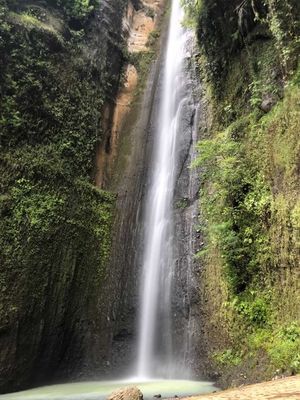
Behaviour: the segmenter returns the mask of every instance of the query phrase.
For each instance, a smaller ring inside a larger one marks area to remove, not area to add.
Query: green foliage
[[[109,221],[111,217],[111,211],[107,213],[105,203],[112,204],[112,200],[98,194],[83,182],[88,182],[93,166],[93,156],[96,144],[102,139],[101,122],[101,110],[105,100],[107,91],[111,84],[103,72],[104,65],[100,63],[91,65],[77,46],[65,42],[51,29],[45,29],[45,24],[32,15],[24,13],[12,13],[5,7],[1,7],[0,48],[4,61],[0,66],[1,101],[0,112],[1,165],[2,219],[1,239],[8,263],[12,262],[11,243],[7,238],[12,237],[16,248],[20,248],[25,236],[34,241],[41,237],[49,238],[64,227],[66,231],[72,231],[76,227],[85,230],[90,229],[90,235],[103,244],[103,251],[108,252]],[[90,1],[77,1],[63,4],[78,9],[90,7]],[[93,216],[89,227],[87,216]],[[98,235],[103,224],[102,238]],[[26,32],[30,29],[30,42]],[[14,23],[18,24],[18,29],[14,29]]]
[[[241,316],[247,324],[258,326],[265,326],[268,322],[270,320],[270,316],[269,307],[264,299],[258,297],[251,299],[246,300],[242,300],[237,297],[235,297],[232,302],[231,305],[237,314]]]
[[[300,328],[299,321],[294,321],[279,328],[271,329],[260,329],[251,334],[248,339],[248,347],[251,352],[264,350],[269,357],[273,368],[279,369],[283,372],[299,373],[300,369],[299,356],[300,358]]]
[[[197,23],[198,40],[202,55],[205,59],[205,69],[215,95],[224,98],[230,83],[227,78],[232,75],[233,65],[232,61],[237,55],[245,70],[237,76],[233,84],[238,84],[237,89],[247,90],[247,83],[239,84],[242,79],[247,79],[248,87],[258,94],[257,90],[262,91],[257,85],[253,86],[253,82],[261,80],[264,87],[268,80],[278,80],[280,74],[282,79],[286,79],[296,67],[298,58],[300,41],[300,8],[299,3],[292,0],[243,1],[235,0],[225,5],[223,0],[212,1],[208,0],[202,0],[199,11],[193,2],[187,1],[187,20],[190,14]],[[266,70],[271,62],[274,68],[278,69],[280,73],[263,74],[262,79],[255,77],[257,68]],[[249,100],[240,91],[238,100]],[[258,105],[259,97],[254,95],[254,104]],[[267,62],[263,62],[264,56],[269,56]],[[265,52],[266,47],[271,51]],[[257,61],[262,63],[257,66]],[[272,90],[277,86],[272,85]],[[255,46],[256,42],[259,46]]]
[[[215,353],[213,356],[214,360],[220,365],[224,367],[232,366],[236,366],[242,363],[242,358],[240,354],[235,352],[231,349],[227,349],[223,351]]]
[[[101,139],[100,119],[102,106],[108,89],[108,81],[103,75],[103,65],[91,65],[76,47],[68,48],[68,44],[63,42],[53,32],[40,29],[35,25],[31,32],[32,43],[28,43],[21,26],[17,31],[12,30],[13,24],[4,27],[1,23],[1,36],[4,40],[1,50],[5,61],[1,66],[1,76],[0,80],[2,92],[1,113],[0,125],[1,129],[0,137],[3,146],[16,150],[21,146],[33,146],[32,152],[37,145],[49,147],[51,142],[51,153],[56,152],[58,156],[68,164],[66,172],[72,168],[78,173],[87,175],[92,167],[92,153],[96,143]]]
[[[272,0],[268,0],[269,12],[267,16],[268,25],[276,41],[276,48],[280,57],[283,70],[285,74],[289,74],[295,65],[300,47],[300,25],[299,21],[300,11],[300,7],[292,0],[284,1]]]
[[[270,203],[270,192],[263,177],[254,164],[245,166],[248,160],[246,150],[242,145],[231,138],[231,128],[217,135],[212,139],[200,141],[198,145],[199,156],[195,162],[196,165],[202,168],[202,176],[208,184],[203,186],[200,197],[201,205],[208,219],[207,228],[209,240],[213,247],[217,246],[220,250],[224,263],[226,273],[234,294],[243,291],[252,283],[253,279],[257,279],[258,266],[261,258],[268,249],[268,241],[265,234],[264,221],[267,217]]]
[[[264,378],[272,376],[276,369],[294,373],[299,371],[299,347],[298,328],[300,299],[298,292],[300,208],[299,197],[299,98],[299,69],[296,62],[299,58],[300,10],[299,2],[292,0],[245,1],[203,0],[199,11],[189,2],[196,21],[200,53],[198,60],[210,106],[208,110],[209,130],[204,132],[198,147],[198,157],[194,164],[200,167],[202,184],[200,195],[201,226],[204,236],[205,247],[197,254],[206,267],[203,277],[209,303],[207,312],[212,312],[214,320],[224,331],[224,336],[233,343],[230,350],[216,353],[221,360],[229,358],[229,362],[217,364],[230,367],[231,354],[240,354],[246,369],[250,359],[258,372],[257,364],[266,365]],[[223,346],[216,344],[221,349],[228,345],[224,338]],[[263,106],[270,101],[270,108]]]
[[[43,335],[37,335],[42,323],[45,330],[51,331],[48,325],[55,326],[62,335],[66,321],[76,324],[83,318],[88,322],[96,317],[88,314],[98,307],[96,303],[105,280],[110,249],[115,200],[113,195],[95,188],[92,182],[96,146],[104,140],[102,128],[102,108],[109,95],[114,96],[119,76],[108,72],[109,65],[101,44],[96,45],[83,34],[73,36],[67,25],[73,18],[79,18],[82,23],[91,11],[92,2],[76,1],[62,4],[68,12],[68,17],[62,9],[45,8],[45,21],[41,20],[40,15],[29,9],[20,11],[16,3],[13,10],[5,5],[0,7],[0,83],[1,91],[0,114],[0,266],[0,328],[5,328],[9,335],[22,325],[22,329],[34,329],[34,333],[22,331],[15,345],[25,349],[21,360],[17,359],[14,367],[17,372],[24,359],[35,360]],[[115,51],[115,63],[121,63],[121,53],[110,43],[108,48]],[[98,54],[95,58],[90,55],[94,45]],[[26,362],[26,369],[31,373],[31,365]],[[31,324],[19,324],[29,319]],[[54,6],[60,6],[53,1]]]
[[[153,49],[151,48],[156,44],[152,41],[150,49],[147,51],[143,51],[130,54],[129,63],[133,64],[136,68],[138,73],[138,84],[136,88],[134,97],[136,101],[137,100],[139,99],[139,95],[141,95],[145,86],[147,76],[148,76],[149,69],[154,58],[155,53]]]
[[[42,241],[52,238],[54,252],[63,232],[72,237],[70,244],[74,243],[74,251],[76,247],[76,242],[88,237],[91,242],[97,241],[101,255],[98,261],[103,268],[109,254],[110,238],[110,228],[112,221],[112,206],[114,201],[111,195],[100,192],[91,185],[87,185],[84,181],[78,181],[74,188],[62,187],[58,191],[44,183],[34,183],[27,179],[24,178],[17,180],[9,195],[2,197],[0,208],[2,213],[1,230],[1,243],[6,254],[7,258],[2,261],[6,264],[10,263],[11,257],[16,261],[16,257],[20,257],[19,262],[27,259],[28,246],[38,250]],[[11,248],[15,248],[14,255],[10,254]]]
[[[87,16],[93,11],[95,6],[98,4],[98,0],[55,0],[58,6],[63,7],[66,11],[71,17],[82,18],[86,17]]]
[[[147,45],[148,46],[150,47],[154,45],[159,37],[160,37],[160,31],[155,29],[156,30],[151,31],[148,38]]]
[[[184,24],[185,26],[190,27],[196,27],[197,22],[197,18],[201,11],[201,8],[203,4],[203,0],[181,0],[181,5],[183,8],[185,13]]]
[[[25,12],[21,14],[13,13],[10,14],[11,17],[16,19],[17,22],[19,18],[19,22],[25,26],[29,27],[31,26],[35,26],[39,28],[43,28],[44,26],[42,22],[37,18],[33,15],[27,12]]]
[[[40,193],[34,185],[28,180],[24,178],[17,180],[15,185],[12,189],[11,194],[11,201],[14,205],[12,217],[17,227],[25,223],[28,227],[29,230],[36,230],[41,233],[46,232],[50,229],[50,225],[54,223],[57,217],[60,213],[61,209],[65,202],[64,197],[59,197],[51,193]]]
[[[279,331],[278,336],[280,339],[289,341],[294,342],[295,342],[300,339],[300,326],[299,322],[292,322],[290,325],[286,326],[285,326]]]
[[[188,200],[189,199],[184,198],[180,199],[178,202],[177,200],[176,207],[176,208],[180,209],[184,209],[188,207]]]

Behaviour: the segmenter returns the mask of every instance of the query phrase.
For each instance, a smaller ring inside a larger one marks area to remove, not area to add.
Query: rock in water
[[[113,392],[107,399],[108,400],[143,400],[143,395],[141,391],[136,387],[124,387],[126,388],[119,389]]]

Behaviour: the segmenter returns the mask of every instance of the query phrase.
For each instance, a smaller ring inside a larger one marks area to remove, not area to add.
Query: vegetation
[[[232,366],[232,365],[236,366],[240,364],[241,363],[241,359],[240,355],[237,354],[232,351],[232,349],[228,349],[222,352],[216,353],[215,352],[214,357],[215,361],[222,366]]]
[[[75,17],[80,18],[86,17],[94,8],[98,3],[98,0],[56,0],[56,3],[58,6],[62,6],[71,17]]]
[[[160,36],[160,31],[156,29],[152,31],[151,31],[149,35],[147,46],[150,46],[148,47],[154,46],[154,45],[157,41],[157,40]]]
[[[37,369],[42,375],[46,364],[53,363],[53,372],[57,369],[58,361],[66,355],[62,338],[66,335],[73,341],[77,360],[86,356],[87,348],[80,337],[82,331],[89,332],[99,326],[100,312],[97,308],[107,272],[107,262],[110,250],[112,220],[114,212],[114,195],[95,187],[93,183],[95,147],[105,139],[102,128],[102,106],[116,93],[123,56],[120,43],[116,46],[110,42],[104,25],[96,26],[91,19],[98,1],[79,0],[61,1],[49,1],[37,6],[25,1],[1,1],[0,12],[0,160],[0,214],[0,280],[1,284],[0,305],[0,330],[5,339],[0,346],[0,390],[7,385],[10,389],[33,379],[32,372]],[[15,357],[3,348],[23,348],[22,357]],[[107,60],[107,45],[114,61],[114,70],[109,72],[111,60]],[[48,360],[36,367],[43,357]],[[119,26],[111,28],[118,34]],[[66,333],[66,326],[73,330]],[[43,352],[48,347],[46,357]]]
[[[259,364],[265,363],[264,377],[270,377],[277,371],[284,373],[300,372],[299,358],[300,342],[298,338],[300,298],[297,289],[300,247],[299,238],[300,227],[299,210],[299,130],[299,102],[300,96],[298,60],[300,32],[300,5],[293,1],[234,1],[229,5],[221,0],[216,1],[204,0],[196,5],[191,1],[186,1],[185,6],[197,25],[200,50],[198,61],[206,87],[206,97],[211,101],[207,116],[211,121],[211,128],[198,145],[199,156],[195,163],[201,170],[202,186],[200,196],[201,223],[204,233],[206,245],[198,255],[206,267],[202,277],[204,286],[210,290],[210,311],[216,314],[217,325],[223,327],[225,340],[220,339],[215,345],[214,360],[224,372],[224,366],[244,368],[253,360]],[[230,374],[228,367],[225,374]]]
[[[22,225],[26,222],[27,236],[40,235],[41,231],[47,232],[53,224],[58,228],[67,221],[66,212],[69,207],[72,216],[72,195],[77,197],[76,206],[87,208],[92,207],[86,199],[96,193],[92,186],[85,185],[84,191],[81,182],[88,182],[93,166],[93,153],[96,143],[101,140],[100,119],[101,108],[105,100],[105,86],[100,74],[95,78],[96,68],[88,65],[76,47],[67,51],[67,45],[58,32],[50,30],[45,31],[42,25],[35,24],[35,17],[24,13],[21,20],[12,19],[8,8],[2,7],[1,18],[1,53],[4,57],[1,67],[1,127],[2,163],[1,174],[3,178],[1,185],[3,206],[3,211],[14,228],[16,237]],[[100,203],[104,202],[112,203],[109,197],[100,195],[95,197]],[[33,40],[32,46],[24,36],[24,30],[28,30]],[[16,22],[21,28],[16,32],[13,28]],[[80,2],[74,2],[73,7],[79,7]],[[98,225],[95,219],[94,223],[94,230]]]
[[[113,26],[107,27],[104,20],[98,25],[94,18],[99,0],[49,0],[36,5],[20,0],[0,1],[0,175],[0,265],[0,335],[0,388],[32,382],[32,375],[46,359],[54,372],[65,357],[69,363],[86,361],[85,336],[92,343],[103,322],[100,302],[107,271],[115,196],[93,185],[95,148],[106,139],[103,130],[103,107],[113,99],[120,81],[120,69],[125,58],[138,68],[140,82],[136,92],[141,92],[160,32],[153,31],[149,39],[149,51],[125,56],[121,36],[121,23],[124,1],[120,0]],[[204,262],[201,285],[209,292],[207,306],[212,318],[205,328],[209,331],[213,322],[223,333],[213,345],[212,360],[223,372],[249,365],[265,364],[264,374],[300,372],[300,331],[299,318],[300,296],[298,292],[300,212],[299,188],[300,72],[298,61],[300,49],[300,8],[298,0],[182,0],[187,12],[187,24],[196,26],[200,50],[197,57],[210,107],[206,114],[211,126],[198,145],[199,156],[195,163],[201,170],[200,207],[205,246],[197,256]],[[68,353],[66,343],[74,342],[75,356]],[[183,198],[176,206],[182,208],[188,206]],[[22,358],[14,356],[22,348]]]

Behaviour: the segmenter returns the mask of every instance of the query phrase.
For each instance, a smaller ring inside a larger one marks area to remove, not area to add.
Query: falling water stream
[[[141,309],[139,321],[139,340],[137,373],[141,377],[152,377],[157,375],[169,378],[176,376],[176,367],[172,356],[171,289],[174,265],[173,244],[173,217],[172,212],[176,174],[178,161],[177,150],[180,131],[180,121],[183,117],[183,105],[186,100],[182,95],[182,87],[184,83],[184,62],[186,54],[188,35],[182,25],[183,11],[180,5],[180,0],[173,0],[166,49],[165,63],[163,72],[157,128],[155,133],[154,142],[153,163],[150,169],[153,173],[146,203],[144,256],[143,257],[143,274],[141,288]]]

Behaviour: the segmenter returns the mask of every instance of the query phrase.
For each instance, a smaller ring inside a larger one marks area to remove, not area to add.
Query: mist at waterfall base
[[[104,400],[114,391],[122,387],[137,386],[142,392],[145,399],[153,399],[154,395],[159,394],[163,397],[174,397],[174,395],[183,396],[209,393],[216,390],[211,384],[206,382],[180,381],[167,380],[157,381],[135,382],[127,381],[80,382],[76,383],[47,386],[20,392],[0,396],[1,400]]]
[[[212,383],[182,379],[191,379],[191,374],[186,364],[177,357],[178,349],[173,349],[172,338],[172,284],[174,261],[173,249],[174,245],[172,208],[177,171],[177,149],[180,132],[180,121],[184,116],[184,104],[187,100],[183,95],[185,82],[184,69],[184,61],[187,56],[188,42],[189,35],[182,26],[183,11],[180,6],[180,0],[173,0],[162,80],[157,129],[154,135],[153,152],[150,182],[145,205],[144,227],[145,225],[143,264],[140,299],[141,305],[139,320],[136,365],[127,371],[132,373],[131,378],[115,381],[82,382],[67,384],[52,385],[0,396],[4,400],[83,400],[104,399],[116,389],[127,386],[137,386],[142,392],[145,399],[150,398],[159,393],[162,397],[169,397],[208,393],[216,390]]]

